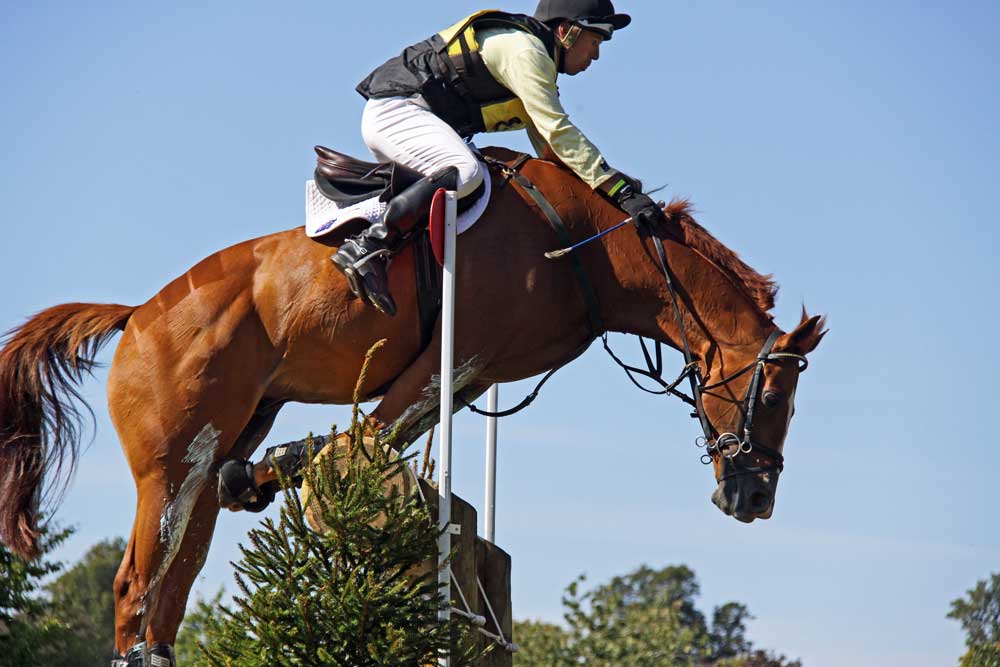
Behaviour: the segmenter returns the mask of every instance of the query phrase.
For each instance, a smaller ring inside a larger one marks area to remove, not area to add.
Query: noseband
[[[709,386],[704,383],[698,362],[694,359],[684,327],[678,298],[662,243],[656,242],[654,246],[669,290],[685,357],[685,367],[673,382],[668,383],[662,379],[662,344],[656,340],[655,361],[651,357],[644,338],[639,338],[647,369],[642,369],[627,365],[618,358],[610,348],[606,331],[602,336],[604,347],[616,363],[623,368],[634,385],[649,393],[675,396],[696,408],[691,416],[699,419],[704,434],[695,443],[706,450],[701,459],[703,464],[710,464],[716,457],[730,459],[733,470],[717,478],[718,482],[742,475],[783,471],[784,461],[781,451],[752,440],[752,429],[758,395],[762,388],[761,380],[767,363],[779,363],[785,359],[798,360],[800,373],[806,370],[808,362],[804,355],[786,352],[773,352],[773,347],[782,332],[774,330],[765,341],[755,360],[738,371]],[[740,408],[740,421],[735,431],[721,432],[714,427],[704,408],[702,398],[704,392],[724,386],[752,370],[753,374]],[[658,391],[645,388],[635,379],[634,374],[641,375],[658,383],[663,389]],[[765,465],[739,465],[739,457],[746,459],[751,455],[768,460]],[[690,396],[676,389],[686,378],[690,384]],[[639,227],[640,233],[658,238],[650,228]]]
[[[702,407],[698,410],[704,416],[703,427],[708,426],[704,436],[695,442],[707,451],[702,456],[702,464],[710,464],[716,455],[731,460],[734,470],[718,478],[719,482],[740,475],[773,472],[781,473],[785,461],[781,452],[752,440],[752,426],[758,396],[761,390],[761,381],[766,363],[776,363],[788,357],[799,361],[799,372],[804,371],[809,364],[803,355],[784,352],[772,352],[773,346],[780,334],[777,330],[769,335],[755,360],[737,372],[712,385],[705,385],[700,381],[691,385],[696,388],[697,403],[701,401],[701,395],[706,391],[723,386],[738,377],[752,370],[753,374],[741,407],[739,424],[735,432],[722,432],[712,439],[712,433],[717,433]],[[755,466],[739,466],[736,458],[741,454],[747,456],[752,453],[768,460],[770,464]]]

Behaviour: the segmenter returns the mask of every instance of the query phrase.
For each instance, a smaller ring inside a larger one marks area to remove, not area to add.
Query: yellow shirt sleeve
[[[532,35],[516,29],[495,29],[482,31],[479,38],[483,61],[493,77],[521,100],[529,117],[527,128],[531,142],[539,154],[548,145],[562,162],[594,189],[611,177],[614,171],[607,163],[598,149],[570,120],[560,101],[556,84],[557,72],[555,64],[547,53],[541,41]]]

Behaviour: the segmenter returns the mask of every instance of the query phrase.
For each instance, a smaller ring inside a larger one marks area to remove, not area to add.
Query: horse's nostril
[[[770,507],[771,501],[771,496],[764,492],[757,491],[751,494],[751,508],[754,513],[760,513],[765,511]]]

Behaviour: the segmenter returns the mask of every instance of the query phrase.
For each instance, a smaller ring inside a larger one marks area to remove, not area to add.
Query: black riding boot
[[[453,167],[421,179],[393,198],[381,219],[359,234],[345,241],[331,260],[347,279],[353,293],[360,298],[367,298],[380,311],[390,316],[396,314],[396,305],[388,290],[387,271],[388,259],[400,246],[408,234],[420,220],[434,194],[439,188],[454,189],[456,185],[457,169]]]

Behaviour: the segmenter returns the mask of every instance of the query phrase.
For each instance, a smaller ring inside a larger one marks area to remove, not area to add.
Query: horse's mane
[[[683,242],[689,247],[720,268],[745,295],[766,315],[770,317],[769,312],[774,306],[778,285],[770,275],[762,275],[741,260],[739,256],[719,241],[693,219],[692,206],[688,199],[673,199],[664,210],[667,218],[679,225],[684,235]]]

